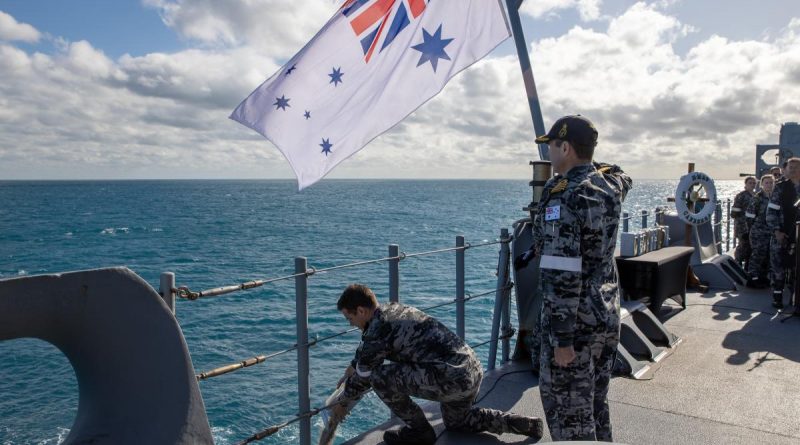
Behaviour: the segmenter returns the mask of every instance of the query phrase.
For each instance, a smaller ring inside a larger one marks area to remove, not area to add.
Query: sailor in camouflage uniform
[[[760,188],[751,201],[745,213],[749,230],[749,238],[752,251],[748,264],[747,273],[749,278],[748,287],[760,288],[767,285],[767,274],[769,270],[769,248],[772,232],[767,225],[766,216],[771,194],[774,188],[774,179],[772,175],[766,174],[760,178]]]
[[[607,393],[620,334],[619,290],[614,256],[621,204],[632,183],[629,177],[617,166],[591,162],[598,133],[590,121],[578,115],[564,117],[558,120],[547,135],[536,138],[537,143],[547,142],[554,171],[563,175],[554,177],[546,185],[534,225],[534,255],[539,255],[543,304],[540,323],[542,334],[539,381],[541,398],[552,438],[557,441],[586,440],[612,441]]]
[[[751,247],[746,217],[745,213],[753,198],[756,183],[756,179],[749,175],[745,180],[745,189],[736,195],[733,202],[730,215],[734,221],[734,234],[737,241],[737,245],[734,254],[736,261],[746,268],[751,254]]]
[[[410,397],[417,397],[440,402],[443,421],[447,429],[468,432],[516,433],[540,439],[544,430],[542,419],[473,406],[483,377],[482,367],[471,348],[440,322],[417,309],[396,303],[379,306],[374,294],[367,286],[356,284],[346,287],[336,306],[352,325],[362,329],[362,341],[344,378],[346,384],[343,395],[347,399],[359,398],[371,388],[393,413],[408,425],[397,431],[388,431],[383,435],[386,444],[434,444],[436,435],[421,409]],[[332,415],[339,416],[343,414],[334,410]]]
[[[786,282],[786,269],[794,263],[791,255],[795,242],[795,225],[797,218],[797,210],[794,205],[797,200],[800,189],[800,158],[790,158],[787,162],[782,179],[776,183],[768,205],[766,220],[767,225],[773,234],[770,246],[771,283],[773,292],[773,307],[783,309],[783,292]]]

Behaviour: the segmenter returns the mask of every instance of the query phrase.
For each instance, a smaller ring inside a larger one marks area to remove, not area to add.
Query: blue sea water
[[[388,256],[387,245],[395,243],[407,254],[454,246],[457,234],[474,244],[498,238],[500,229],[527,215],[522,210],[532,199],[527,181],[439,180],[327,180],[298,194],[294,180],[223,181],[0,181],[0,279],[111,266],[127,266],[157,288],[160,272],[175,271],[178,283],[196,290],[293,274],[295,256],[305,256],[316,269]],[[292,347],[295,342],[294,289],[291,280],[228,295],[195,301],[178,300],[177,314],[197,372]],[[66,438],[77,410],[77,385],[71,366],[57,348],[37,339],[20,339],[0,343],[0,444],[56,444]],[[296,353],[292,352],[256,366],[199,383],[217,444],[233,444],[264,428],[293,418],[297,413]],[[385,262],[311,276],[309,287],[309,335],[323,337],[349,328],[334,306],[341,289],[351,281],[370,284],[382,299],[387,299],[388,273]],[[454,252],[410,258],[401,262],[401,301],[423,308],[452,299],[455,293]],[[359,338],[356,332],[314,346],[311,351],[312,408],[321,406],[351,358]],[[467,292],[476,293],[495,288],[498,245],[467,250]],[[635,180],[635,185],[623,208],[633,214],[667,204],[666,197],[673,195],[678,181]],[[338,443],[388,419],[388,411],[373,394],[362,401],[341,428]],[[467,342],[476,344],[489,338],[493,305],[491,296],[472,300],[467,307]],[[261,442],[271,444],[296,443],[298,432],[296,423]],[[741,181],[716,181],[719,198],[732,198]],[[430,313],[454,327],[454,307],[446,306]],[[476,348],[484,366],[489,347]],[[314,418],[314,438],[321,420]],[[638,218],[630,226],[638,228]]]

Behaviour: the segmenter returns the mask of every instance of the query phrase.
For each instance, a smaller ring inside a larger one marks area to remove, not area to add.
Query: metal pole
[[[628,232],[629,230],[629,213],[627,212],[623,212],[622,216],[623,220],[623,229],[622,227],[623,232]]]
[[[400,255],[399,245],[395,244],[389,244],[389,257],[393,257],[394,259],[389,260],[389,294],[390,302],[396,303],[399,302],[399,253]]]
[[[726,229],[726,252],[730,251],[731,228],[730,227],[731,217],[730,219],[731,207],[731,203],[730,199],[726,199],[727,208]]]
[[[717,201],[714,214],[714,224],[715,246],[718,254],[722,254],[721,247],[721,224],[722,206],[720,202]]]
[[[509,286],[510,282],[510,274],[506,272],[506,279],[504,284],[503,293],[502,331],[504,335],[511,332],[510,311],[510,290]],[[502,362],[504,363],[509,361],[510,347],[510,337],[505,336],[502,341],[502,347],[501,351]],[[507,256],[505,261],[506,263],[506,268],[508,271],[509,256]]]
[[[456,247],[460,247],[456,252],[456,332],[459,338],[465,340],[465,251],[463,248],[465,245],[465,239],[463,235],[456,236]]]
[[[309,366],[308,325],[307,298],[307,286],[308,278],[305,274],[307,270],[307,259],[303,257],[295,257],[295,273],[300,275],[295,278],[296,303],[297,347],[298,369],[298,396],[299,414],[304,414],[310,412],[310,389]],[[299,421],[300,435],[300,445],[311,445],[311,417],[304,417]]]
[[[506,0],[506,4],[522,74],[523,79],[528,99],[533,124],[536,135],[542,135],[546,132],[543,120],[537,91],[532,70],[532,68],[522,28],[521,21],[518,9],[523,1],[519,0]],[[539,156],[541,160],[549,160],[549,152],[547,144],[538,144]]]
[[[175,282],[175,274],[172,272],[163,272],[160,277],[160,288],[159,293],[174,316],[175,314],[175,310],[176,294],[174,290],[176,289]]]
[[[495,369],[498,344],[499,332],[504,302],[505,292],[508,280],[509,252],[509,243],[503,242],[501,246],[498,263],[497,282],[491,336],[488,365],[487,366],[489,371]],[[505,228],[501,230],[501,239],[508,239],[508,229]]]
[[[641,227],[642,229],[646,229],[648,225],[648,214],[646,210],[642,210],[641,213]]]

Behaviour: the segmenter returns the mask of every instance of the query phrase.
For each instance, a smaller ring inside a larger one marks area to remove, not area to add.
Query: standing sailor
[[[770,197],[774,188],[774,179],[772,175],[766,174],[761,177],[760,188],[751,201],[745,213],[749,230],[749,236],[751,251],[747,272],[749,278],[748,287],[760,288],[765,287],[768,281],[767,274],[769,270],[769,249],[772,232],[767,225],[766,218]]]
[[[386,431],[383,436],[385,444],[434,444],[437,437],[421,408],[410,397],[439,401],[443,422],[448,430],[472,432],[512,433],[526,435],[538,440],[543,435],[543,423],[541,419],[473,406],[483,377],[482,368],[472,349],[455,334],[437,320],[412,307],[394,303],[379,306],[375,295],[366,285],[354,284],[347,287],[338,300],[337,308],[351,324],[362,330],[362,341],[351,364],[344,375],[345,386],[343,397],[347,399],[359,398],[371,388],[396,416],[405,422],[406,426],[397,431]],[[342,417],[345,413],[342,404],[332,408],[332,416]]]
[[[557,441],[584,440],[612,441],[607,393],[620,333],[619,291],[614,256],[622,201],[631,186],[631,179],[617,166],[592,162],[598,134],[592,123],[580,115],[563,117],[555,123],[548,134],[537,138],[536,143],[547,143],[554,172],[561,174],[551,179],[546,185],[533,226],[534,244],[530,250],[516,259],[517,266],[522,266],[534,256],[539,255],[543,304],[540,323],[542,335],[539,380],[541,398],[552,438]]]
[[[745,178],[744,184],[745,188],[735,196],[730,215],[734,221],[734,234],[737,241],[737,245],[734,254],[735,260],[747,270],[749,258],[751,254],[751,246],[750,242],[747,222],[745,213],[753,198],[756,183],[756,179],[752,175]]]
[[[766,219],[767,225],[773,234],[770,246],[771,283],[773,292],[773,308],[783,309],[783,292],[786,282],[786,268],[792,264],[791,253],[795,243],[795,225],[797,218],[797,209],[794,204],[797,200],[800,186],[800,158],[793,157],[787,161],[783,174],[784,178],[777,182],[769,202]]]

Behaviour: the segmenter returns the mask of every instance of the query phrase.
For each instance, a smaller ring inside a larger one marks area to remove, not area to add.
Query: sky
[[[292,171],[279,151],[260,135],[227,118],[236,105],[308,42],[337,10],[340,0],[0,0],[0,179],[87,179],[294,178]],[[562,115],[580,113],[594,122],[600,134],[595,159],[619,164],[635,178],[675,179],[685,172],[689,162],[716,179],[733,179],[753,170],[755,144],[777,144],[781,122],[800,122],[800,10],[796,0],[650,0],[524,0],[520,12],[546,127]],[[529,161],[538,159],[529,109],[512,38],[450,81],[444,91],[334,170],[328,178],[470,178],[530,180]]]

